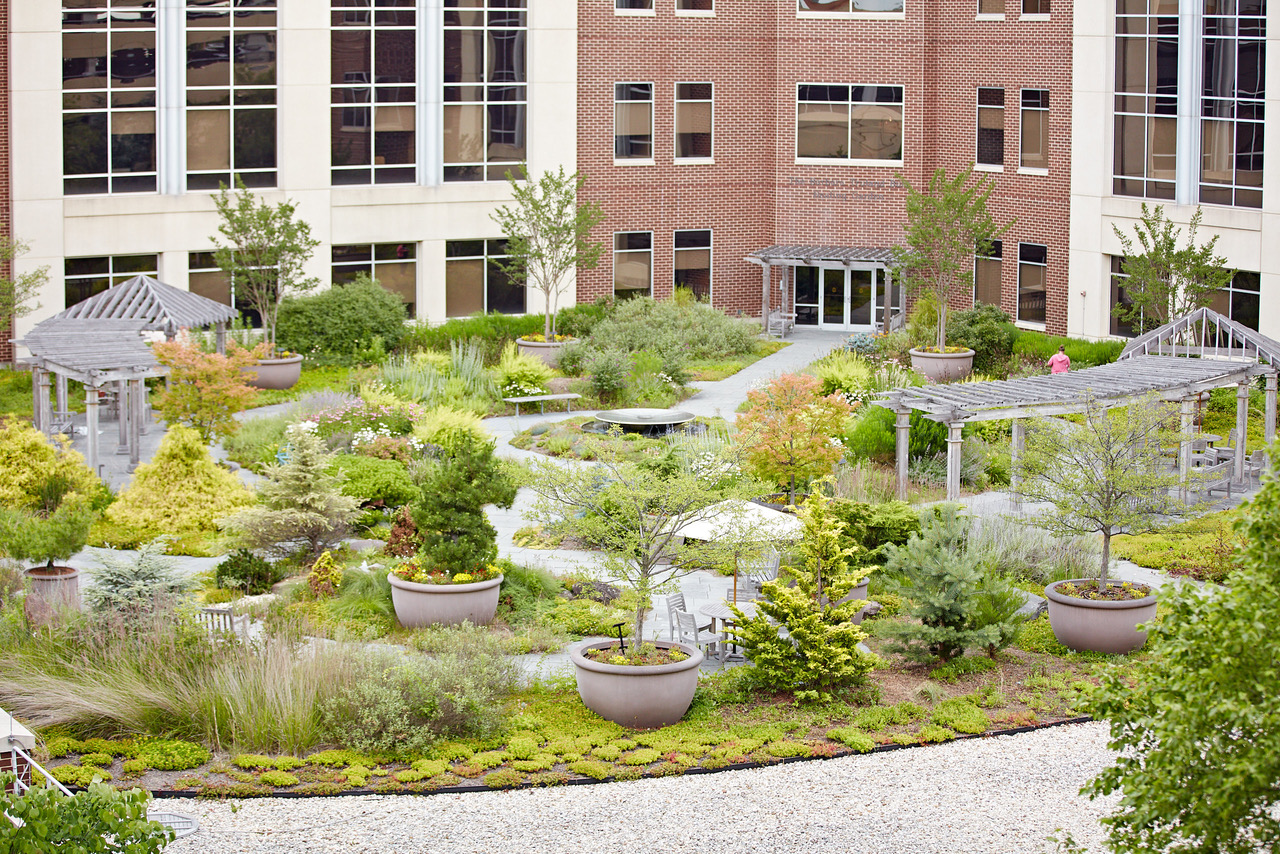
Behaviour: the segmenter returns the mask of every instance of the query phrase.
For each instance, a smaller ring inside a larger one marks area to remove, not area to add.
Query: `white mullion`
[[[1202,0],[1181,0],[1179,8],[1177,142],[1175,199],[1178,204],[1194,204],[1198,200],[1199,168],[1201,153],[1200,105],[1203,61],[1200,35],[1203,25]]]
[[[418,0],[416,29],[417,39],[417,67],[418,91],[416,99],[415,124],[418,184],[428,186],[437,186],[443,183],[443,148],[442,139],[443,117],[443,12],[441,0]]]
[[[157,148],[158,190],[159,194],[178,195],[185,193],[186,149],[185,80],[185,25],[184,0],[157,0]]]

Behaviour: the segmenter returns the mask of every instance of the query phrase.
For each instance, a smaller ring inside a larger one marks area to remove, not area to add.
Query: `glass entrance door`
[[[883,299],[877,292],[878,271],[870,269],[848,269],[842,268],[820,268],[816,271],[821,282],[820,293],[821,302],[818,313],[820,325],[824,327],[848,330],[871,329],[874,315]]]
[[[845,327],[848,323],[848,271],[841,269],[823,269],[822,274],[822,298],[821,325],[826,326]]]
[[[875,287],[875,281],[874,270],[849,270],[849,286],[848,293],[849,313],[848,324],[854,327],[865,327],[870,326]]]

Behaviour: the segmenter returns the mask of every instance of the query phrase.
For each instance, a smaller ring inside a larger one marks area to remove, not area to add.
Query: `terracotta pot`
[[[1090,583],[1096,579],[1058,581],[1046,587],[1045,594],[1048,601],[1048,616],[1055,636],[1064,646],[1077,651],[1094,651],[1113,654],[1124,654],[1141,648],[1146,642],[1147,632],[1136,628],[1138,624],[1154,620],[1157,612],[1157,598],[1154,593],[1140,599],[1121,601],[1092,600],[1072,597],[1058,591],[1060,585]]]
[[[696,690],[703,654],[697,647],[675,642],[655,642],[659,649],[680,649],[689,656],[686,660],[670,664],[633,666],[608,664],[589,660],[583,653],[588,650],[616,647],[616,641],[600,641],[581,644],[569,650],[575,667],[579,694],[585,706],[606,719],[634,729],[651,729],[670,725],[679,721],[688,710]]]
[[[909,352],[913,369],[922,374],[933,382],[949,382],[962,379],[971,373],[975,351],[971,349],[956,353],[934,353],[912,348]]]
[[[257,378],[249,380],[249,385],[263,390],[281,390],[290,388],[299,382],[302,364],[301,354],[283,358],[260,359],[253,367],[242,368],[242,372],[246,373],[255,372]]]
[[[516,343],[518,351],[522,354],[532,356],[539,359],[549,366],[553,367],[557,366],[560,353],[567,341],[556,341],[548,342],[517,339]]]
[[[494,619],[503,576],[477,582],[461,584],[421,584],[404,580],[389,572],[388,576],[392,589],[392,597],[397,619],[404,627],[411,628],[433,625],[456,625],[466,621],[476,625],[486,625]]]
[[[69,566],[41,566],[25,570],[23,574],[29,588],[24,601],[24,612],[29,622],[35,625],[48,625],[59,611],[65,609],[80,610],[79,576],[81,571]]]

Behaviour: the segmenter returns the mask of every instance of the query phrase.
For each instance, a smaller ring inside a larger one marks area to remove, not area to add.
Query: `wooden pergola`
[[[836,268],[878,269],[884,274],[883,289],[892,293],[895,256],[893,248],[785,244],[767,247],[749,254],[744,260],[762,266],[762,319],[766,332],[772,332],[770,321],[772,317],[784,317],[794,320],[796,312],[796,268],[812,266]],[[879,327],[890,328],[904,320],[904,305],[891,305],[892,300],[885,298],[885,316]],[[775,302],[770,292],[774,268],[781,272],[778,283],[779,297]]]
[[[895,389],[872,403],[895,412],[897,433],[896,456],[898,498],[906,500],[910,411],[948,425],[947,499],[959,498],[961,463],[962,428],[966,422],[1013,420],[1012,451],[1015,462],[1024,449],[1026,419],[1085,412],[1090,406],[1122,407],[1148,395],[1180,403],[1182,434],[1191,435],[1196,405],[1203,391],[1235,385],[1237,390],[1237,440],[1234,451],[1234,481],[1244,482],[1249,384],[1258,376],[1266,377],[1265,438],[1269,446],[1276,437],[1277,367],[1280,363],[1280,344],[1205,308],[1133,340],[1116,363],[1053,375],[1001,381],[944,384]],[[1181,443],[1178,467],[1185,480],[1191,465],[1190,441]],[[1011,484],[1015,506],[1019,503],[1017,481]]]

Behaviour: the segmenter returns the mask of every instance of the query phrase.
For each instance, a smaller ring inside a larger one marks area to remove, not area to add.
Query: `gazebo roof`
[[[841,263],[868,262],[892,264],[894,257],[894,250],[890,248],[851,247],[812,245],[775,245],[751,253],[747,256],[748,260],[770,263],[793,264],[807,264],[824,261]]]
[[[70,307],[51,318],[57,320],[80,320],[91,321],[114,320],[143,321],[145,330],[162,330],[170,335],[180,328],[196,328],[234,320],[239,316],[235,309],[209,299],[166,284],[146,275],[139,275]],[[96,334],[105,331],[102,327],[93,327]]]
[[[113,381],[163,375],[167,370],[159,365],[150,347],[141,336],[147,325],[143,320],[70,319],[55,317],[38,324],[19,342],[31,352],[31,362],[36,366],[95,387]]]
[[[1038,416],[1051,416],[1085,411],[1091,403],[1120,404],[1152,393],[1165,400],[1185,399],[1202,391],[1234,384],[1275,370],[1255,361],[1144,355],[1105,365],[1072,371],[1063,374],[998,381],[944,384],[894,390],[872,403],[897,411],[912,409],[935,421],[983,421]]]
[[[1125,360],[1147,355],[1192,355],[1208,358],[1246,359],[1276,367],[1280,366],[1280,343],[1208,308],[1200,308],[1165,325],[1137,336],[1127,344],[1119,358]]]

